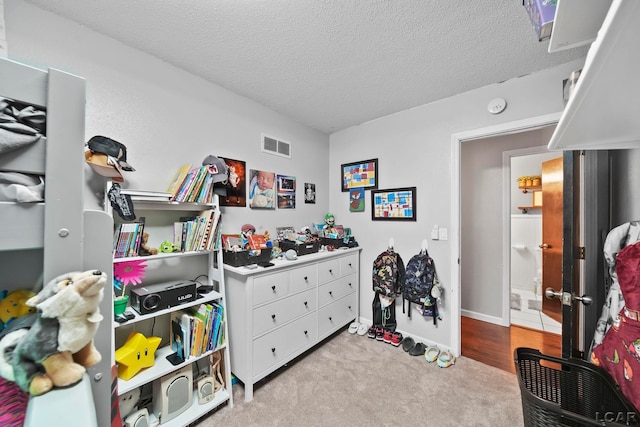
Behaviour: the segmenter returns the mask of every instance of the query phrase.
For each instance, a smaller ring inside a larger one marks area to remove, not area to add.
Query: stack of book
[[[173,194],[166,192],[162,192],[145,190],[129,189],[123,189],[119,190],[121,194],[125,195],[129,195],[133,201],[142,201],[163,202],[170,201]]]
[[[174,246],[183,252],[190,251],[215,250],[219,247],[218,242],[220,233],[221,215],[219,211],[210,209],[200,212],[196,217],[181,217],[180,221],[174,222],[173,239]]]
[[[133,257],[138,256],[143,234],[145,217],[140,217],[137,222],[117,224],[114,225],[113,248],[113,257],[116,258]]]
[[[189,164],[181,167],[176,173],[167,190],[171,195],[171,200],[178,202],[201,203],[205,204],[212,203],[213,199],[213,174],[209,172],[209,165],[199,166],[193,166]]]
[[[171,313],[171,344],[172,350],[176,352],[179,357],[186,359],[192,356],[198,357],[207,352],[212,351],[224,344],[225,340],[224,331],[224,307],[221,302],[204,303],[197,307]]]

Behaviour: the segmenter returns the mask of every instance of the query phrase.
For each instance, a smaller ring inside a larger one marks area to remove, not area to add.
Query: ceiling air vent
[[[262,134],[262,151],[268,153],[284,157],[291,158],[291,143],[287,142],[268,136]]]

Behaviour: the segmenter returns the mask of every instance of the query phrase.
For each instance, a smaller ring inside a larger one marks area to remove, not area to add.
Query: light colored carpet
[[[515,375],[464,357],[448,368],[438,368],[435,363],[428,363],[423,356],[411,356],[402,349],[364,336],[352,335],[344,329],[306,354],[257,384],[254,389],[254,400],[249,403],[244,402],[243,387],[239,384],[233,385],[234,405],[232,409],[226,406],[198,423],[197,427],[228,426],[433,426],[492,426],[518,427],[523,425],[522,408],[520,393]]]

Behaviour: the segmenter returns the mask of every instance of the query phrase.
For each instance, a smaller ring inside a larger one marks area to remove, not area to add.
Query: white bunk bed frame
[[[46,283],[60,274],[91,269],[99,269],[108,273],[108,283],[112,283],[111,242],[112,218],[104,212],[84,209],[84,159],[86,83],[84,79],[55,69],[45,71],[0,57],[0,96],[45,108],[47,113],[47,135],[35,144],[0,155],[0,170],[45,175],[45,203],[0,202],[0,289],[35,289],[39,284],[34,280],[34,275]],[[88,370],[82,382],[73,387],[53,390],[41,396],[30,399],[24,426],[58,425],[73,426],[106,426],[111,424],[111,380],[112,302],[110,288],[108,285],[100,308],[104,318],[95,337],[96,346],[102,355],[102,362]]]

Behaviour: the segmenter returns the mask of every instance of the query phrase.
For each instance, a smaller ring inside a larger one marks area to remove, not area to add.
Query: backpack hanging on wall
[[[423,249],[421,252],[413,256],[407,264],[402,290],[403,298],[403,314],[405,311],[404,301],[408,301],[408,317],[411,318],[411,303],[416,304],[422,315],[426,317],[432,317],[435,326],[439,317],[439,313],[437,304],[442,291],[438,280],[434,261],[428,254],[427,250]]]
[[[373,290],[378,293],[388,297],[394,298],[402,294],[402,285],[404,281],[405,273],[405,269],[404,264],[400,255],[396,253],[392,247],[389,248],[377,256],[373,264],[373,274],[372,276]]]

